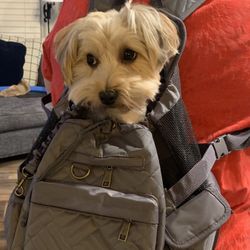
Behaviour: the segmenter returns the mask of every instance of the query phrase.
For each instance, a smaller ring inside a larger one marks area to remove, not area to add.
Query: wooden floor
[[[4,237],[3,226],[3,218],[4,210],[10,194],[16,183],[16,172],[17,168],[23,160],[18,159],[20,160],[12,160],[8,161],[0,162],[0,250],[5,250],[6,248]]]

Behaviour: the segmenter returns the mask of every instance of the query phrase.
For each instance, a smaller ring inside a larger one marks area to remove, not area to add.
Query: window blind
[[[7,35],[11,35],[28,38],[41,38],[40,14],[40,0],[0,0],[0,34]]]

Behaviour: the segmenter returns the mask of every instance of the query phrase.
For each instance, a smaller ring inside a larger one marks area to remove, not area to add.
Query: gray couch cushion
[[[31,97],[27,98],[21,97],[0,97],[0,159],[19,155],[26,154],[30,151],[33,144],[36,138],[39,134],[47,119],[46,115],[41,106],[41,97]]]
[[[16,156],[23,155],[29,153],[33,144],[35,140],[39,134],[42,128],[40,127],[38,128],[33,128],[21,130],[14,131],[10,131],[5,133],[1,133],[0,136],[0,159]]]
[[[9,131],[13,131],[31,128],[39,127],[43,126],[46,120],[46,115],[41,106],[41,99],[37,97],[24,98],[16,97],[9,97],[5,98],[0,96],[0,134]]]

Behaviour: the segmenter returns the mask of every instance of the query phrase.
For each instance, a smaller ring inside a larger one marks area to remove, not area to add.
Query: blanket
[[[250,127],[250,72],[249,68],[250,56],[250,0],[207,0],[201,7],[185,20],[187,31],[187,42],[185,50],[180,63],[180,72],[182,84],[183,97],[199,142],[206,143],[223,134],[232,132]],[[250,149],[246,149],[238,152],[234,152],[227,156],[219,160],[213,170],[221,187],[222,193],[229,202],[233,210],[233,214],[229,220],[221,229],[217,246],[217,250],[246,250],[250,248]]]
[[[0,96],[8,97],[13,96],[17,96],[24,95],[30,91],[30,87],[28,83],[24,80],[20,80],[22,81],[15,85],[12,85],[2,90],[0,89]]]

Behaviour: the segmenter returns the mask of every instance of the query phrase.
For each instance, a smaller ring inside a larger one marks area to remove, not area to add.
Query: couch
[[[23,155],[28,153],[47,119],[46,115],[41,106],[41,97],[46,93],[40,90],[40,92],[32,91],[22,96],[16,97],[0,97],[0,161],[10,157]],[[39,65],[41,56],[41,41],[34,39],[29,39],[0,35],[0,39],[10,41],[20,42],[26,46],[27,50],[25,57],[24,71],[23,78],[32,85],[39,83],[41,86],[43,83],[39,69]]]
[[[46,120],[46,116],[45,113],[41,107],[41,96],[33,96],[31,93],[23,97],[0,97],[0,159],[15,156],[21,155],[25,154],[29,152],[33,143],[35,139],[39,133]]]

